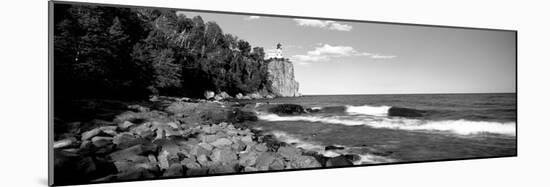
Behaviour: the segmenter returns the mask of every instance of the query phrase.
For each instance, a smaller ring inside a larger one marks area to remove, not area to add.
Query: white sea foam
[[[389,158],[376,155],[368,154],[359,154],[360,160],[354,161],[353,164],[356,165],[381,163],[395,162],[396,160]]]
[[[460,120],[428,121],[415,119],[397,118],[373,118],[357,116],[333,116],[329,117],[313,116],[279,116],[275,114],[265,114],[259,115],[259,119],[267,121],[299,121],[316,122],[333,124],[350,125],[348,126],[364,125],[375,128],[381,128],[405,130],[434,131],[441,131],[450,132],[462,135],[468,135],[482,133],[487,133],[502,134],[511,136],[515,136],[516,129],[515,128],[516,124],[513,122],[502,123],[498,122],[478,121]]]
[[[335,145],[339,147],[344,147],[344,149],[332,150],[325,150],[325,146],[314,142],[308,142],[301,140],[286,133],[281,131],[273,131],[272,134],[280,141],[290,144],[294,145],[295,147],[303,149],[309,151],[313,151],[326,157],[335,157],[348,154],[351,154],[350,148],[342,145]],[[369,164],[378,163],[395,162],[396,160],[390,158],[365,153],[357,155],[361,158],[353,163],[354,165]]]
[[[346,112],[353,115],[363,115],[382,116],[387,116],[388,114],[389,108],[390,110],[391,106],[376,106],[365,105],[361,106],[346,106]]]

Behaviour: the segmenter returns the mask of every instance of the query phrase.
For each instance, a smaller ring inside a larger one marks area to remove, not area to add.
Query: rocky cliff
[[[300,96],[299,89],[299,84],[294,78],[294,70],[293,65],[290,61],[281,59],[273,59],[268,62],[268,80],[271,81],[271,90],[276,96],[283,97],[295,97]]]

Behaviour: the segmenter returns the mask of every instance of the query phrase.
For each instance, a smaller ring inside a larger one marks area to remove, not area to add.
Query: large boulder
[[[205,99],[210,99],[215,97],[215,93],[212,91],[205,91],[204,94]]]
[[[119,149],[125,149],[132,146],[144,143],[146,141],[143,139],[135,136],[131,133],[127,132],[123,133],[120,133],[113,137],[113,143],[118,146],[116,147]]]
[[[69,138],[68,138],[56,141],[53,143],[53,147],[54,149],[58,149],[72,147],[76,146],[79,144],[76,142],[76,138],[72,137],[71,137]]]
[[[326,162],[325,166],[328,167],[336,167],[347,166],[351,166],[354,164],[344,156],[336,156],[338,157],[329,158]]]
[[[290,167],[293,168],[297,169],[310,168],[316,168],[321,167],[321,165],[314,157],[310,156],[301,156],[299,157],[298,157],[294,160],[290,162]]]
[[[300,105],[294,104],[278,104],[280,105],[276,105],[268,109],[269,112],[281,115],[296,115],[305,113],[305,109]]]
[[[282,146],[284,147],[279,147],[278,151],[277,151],[281,156],[287,160],[296,160],[297,158],[301,156],[301,151],[298,149],[294,147],[288,146]]]
[[[234,163],[238,162],[237,161],[237,155],[231,150],[227,148],[217,148],[213,150],[211,156],[210,154],[210,159],[215,162],[219,162],[223,164]]]

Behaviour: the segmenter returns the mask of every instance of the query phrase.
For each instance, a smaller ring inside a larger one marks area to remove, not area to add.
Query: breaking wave
[[[515,136],[516,131],[515,122],[497,122],[481,121],[457,120],[448,120],[436,121],[400,118],[377,118],[362,116],[292,116],[281,116],[274,114],[262,114],[258,116],[260,120],[271,121],[300,121],[315,122],[333,124],[337,124],[353,126],[362,125],[368,126],[374,128],[381,128],[416,131],[438,131],[449,132],[462,135],[467,135],[483,133],[502,134],[502,135]],[[374,113],[378,110],[365,109],[364,107],[359,111]]]
[[[376,155],[367,153],[356,154],[357,153],[352,153],[351,148],[340,145],[337,146],[342,147],[346,147],[341,150],[325,150],[325,146],[317,143],[311,142],[307,142],[281,131],[274,131],[270,133],[272,134],[280,141],[282,141],[288,144],[294,145],[295,147],[303,149],[309,151],[313,151],[326,157],[335,157],[343,155],[352,154],[359,156],[359,160],[354,161],[353,164],[356,165],[368,164],[377,163],[381,163],[396,162],[396,160],[394,159]]]
[[[388,114],[388,112],[391,107],[392,106],[376,106],[364,105],[362,106],[347,106],[346,108],[346,112],[353,115],[363,115],[382,116],[387,116]]]

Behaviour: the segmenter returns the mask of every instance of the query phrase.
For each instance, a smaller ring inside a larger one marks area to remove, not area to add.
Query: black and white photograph
[[[50,185],[68,185],[256,173],[474,159],[517,156],[517,30],[507,30],[438,26],[335,19],[150,7],[63,2],[49,2],[50,13],[50,154]]]

